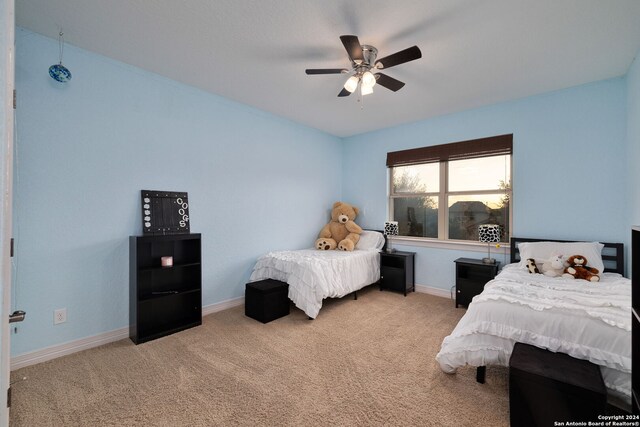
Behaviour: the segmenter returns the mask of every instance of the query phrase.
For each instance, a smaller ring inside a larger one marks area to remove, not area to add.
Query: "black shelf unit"
[[[190,234],[131,236],[129,240],[130,248],[130,338],[134,343],[139,344],[189,328],[200,325],[202,321],[201,256],[201,234]],[[161,267],[162,256],[173,256],[173,267]]]
[[[393,252],[380,252],[380,290],[386,289],[403,292],[405,297],[408,291],[415,291],[415,285],[414,278],[415,273],[414,252],[395,251]]]
[[[498,262],[491,264],[485,263],[481,260],[469,258],[459,258],[454,261],[456,265],[456,296],[455,305],[456,309],[460,305],[468,306],[468,305],[474,297],[482,292],[486,283],[491,280],[497,275],[500,263]]]
[[[632,264],[631,264],[632,298],[632,406],[633,414],[640,414],[640,226],[634,226],[632,229],[631,254]]]

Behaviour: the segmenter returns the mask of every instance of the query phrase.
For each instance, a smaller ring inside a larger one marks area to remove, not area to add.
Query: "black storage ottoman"
[[[598,421],[597,417],[606,413],[606,389],[598,366],[588,361],[577,359],[562,353],[556,353],[523,343],[516,343],[509,362],[509,398],[511,426],[553,426],[554,422],[579,421]]]
[[[288,315],[290,310],[290,303],[288,297],[288,284],[280,281],[269,279],[260,281],[247,283],[245,293],[245,315],[262,322],[266,323],[284,316]]]

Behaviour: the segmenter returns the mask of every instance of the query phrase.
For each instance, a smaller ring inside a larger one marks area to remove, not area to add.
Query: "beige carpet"
[[[488,368],[486,385],[475,383],[475,369],[465,367],[454,376],[442,373],[434,358],[444,337],[451,331],[464,312],[448,300],[424,294],[412,293],[405,297],[399,293],[381,292],[371,287],[360,292],[358,299],[327,300],[317,319],[310,321],[300,310],[293,308],[290,315],[265,325],[244,316],[244,307],[238,307],[205,317],[202,326],[137,346],[128,339],[19,370],[12,374],[12,380],[26,376],[28,380],[14,384],[11,423],[15,426],[129,426],[133,425],[182,426],[250,425],[291,426],[353,425],[444,426],[508,426],[507,370],[499,368]]]

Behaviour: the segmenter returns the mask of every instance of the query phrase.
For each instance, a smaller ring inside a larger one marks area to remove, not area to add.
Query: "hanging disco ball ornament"
[[[71,74],[69,70],[64,66],[61,63],[50,66],[49,71],[49,75],[55,80],[62,83],[67,82],[72,78]]]
[[[49,67],[49,75],[55,80],[62,83],[68,82],[72,77],[71,72],[62,64],[62,60],[64,47],[63,31],[60,31],[59,36],[59,63]]]

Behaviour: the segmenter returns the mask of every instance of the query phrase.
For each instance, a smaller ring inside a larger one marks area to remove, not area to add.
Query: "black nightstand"
[[[380,282],[380,290],[387,289],[403,292],[406,297],[407,291],[415,291],[414,272],[414,262],[415,252],[410,252],[397,251],[393,252],[380,252],[380,271],[381,275]]]
[[[485,284],[497,275],[500,263],[490,264],[485,263],[481,260],[468,258],[460,258],[455,260],[456,266],[456,308],[460,305],[468,306],[474,296],[480,294],[483,290]]]

